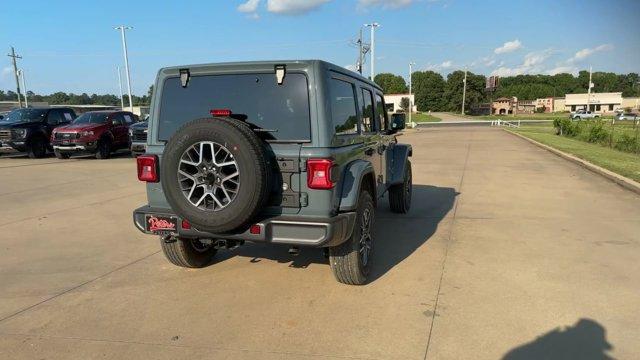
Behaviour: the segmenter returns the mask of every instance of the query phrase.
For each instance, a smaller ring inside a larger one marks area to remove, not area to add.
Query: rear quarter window
[[[178,77],[168,78],[164,81],[160,103],[158,140],[167,140],[184,124],[195,119],[211,117],[210,111],[216,109],[228,109],[235,115],[247,116],[245,121],[254,126],[268,131],[271,140],[283,141],[305,142],[311,140],[308,85],[305,74],[288,72],[282,85],[278,85],[274,73],[260,74],[240,74],[192,76],[186,88],[182,87]]]
[[[354,87],[352,83],[336,79],[331,79],[330,91],[331,97],[331,102],[332,122],[335,136],[358,134],[358,121],[356,103],[355,98]]]

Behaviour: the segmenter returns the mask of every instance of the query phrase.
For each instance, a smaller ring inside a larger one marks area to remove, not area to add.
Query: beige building
[[[387,107],[387,112],[396,112],[403,109],[400,105],[402,98],[409,98],[413,106],[413,112],[417,112],[417,107],[415,104],[415,94],[408,95],[410,94],[385,94],[384,97],[385,103]],[[430,110],[428,109],[423,109],[423,111]]]
[[[623,98],[622,101],[621,107],[624,109],[630,108],[633,109],[640,110],[640,98],[636,97],[632,97],[634,98]]]
[[[566,99],[563,97],[557,97],[553,99],[553,112],[563,112],[568,111],[566,107]]]
[[[532,100],[520,100],[516,97],[502,97],[493,101],[491,115],[525,114],[530,114],[535,112],[536,105],[536,101]]]
[[[589,110],[601,113],[612,113],[617,109],[622,107],[623,98],[621,92],[617,92],[613,93],[593,93],[589,96],[587,93],[577,94],[566,94],[565,99],[565,107],[570,111],[574,111],[587,108],[587,103],[589,103]]]
[[[492,103],[492,109],[491,114],[502,115],[511,114],[513,109],[514,104],[517,102],[517,98],[501,97],[502,98],[495,99]]]
[[[543,108],[545,113],[549,113],[553,111],[554,111],[554,98],[552,97],[549,97],[545,98],[539,98],[536,100],[536,104],[535,106],[536,110],[542,108]]]

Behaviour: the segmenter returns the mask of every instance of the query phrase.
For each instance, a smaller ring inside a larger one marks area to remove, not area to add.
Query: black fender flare
[[[395,144],[393,147],[392,154],[389,155],[391,161],[387,161],[387,173],[389,174],[387,182],[389,186],[403,183],[404,177],[405,172],[408,161],[408,157],[412,157],[412,146],[408,144]]]
[[[357,208],[359,195],[362,188],[365,177],[370,174],[373,180],[373,184],[372,189],[373,193],[372,195],[375,204],[377,198],[376,194],[375,177],[375,172],[372,165],[369,161],[362,160],[355,160],[346,165],[341,178],[340,201],[339,211],[342,212],[353,211]]]

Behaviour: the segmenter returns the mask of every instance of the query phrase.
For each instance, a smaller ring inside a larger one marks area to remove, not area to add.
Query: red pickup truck
[[[129,145],[128,133],[129,127],[137,121],[137,116],[130,112],[124,111],[94,111],[84,113],[68,125],[56,128],[52,133],[51,137],[51,141],[56,157],[60,159],[65,159],[74,153],[94,153],[97,159],[105,159],[110,157],[111,153],[119,149],[126,149]]]

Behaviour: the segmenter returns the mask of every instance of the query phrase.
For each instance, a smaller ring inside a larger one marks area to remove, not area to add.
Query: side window
[[[332,121],[336,136],[337,135],[343,135],[356,134],[358,131],[357,111],[353,85],[348,82],[336,79],[331,79],[331,99]]]
[[[372,132],[375,130],[373,124],[373,106],[372,93],[368,90],[363,88],[362,91],[363,98],[362,109],[362,131],[366,133],[367,132]]]
[[[129,125],[133,123],[134,122],[132,116],[129,114],[125,114],[127,113],[123,114],[124,120],[127,125]]]
[[[385,132],[388,128],[388,124],[387,113],[385,109],[383,97],[378,93],[376,93],[376,112],[377,122],[379,125],[379,129]]]
[[[55,110],[50,110],[47,117],[47,123],[50,125],[57,125],[61,122],[63,121],[61,114],[61,111],[57,109],[53,109]]]
[[[124,121],[122,114],[115,114],[111,116],[111,120],[114,126],[115,125],[123,125]]]
[[[74,117],[70,110],[63,110],[63,117],[65,122],[70,122],[74,120]]]

